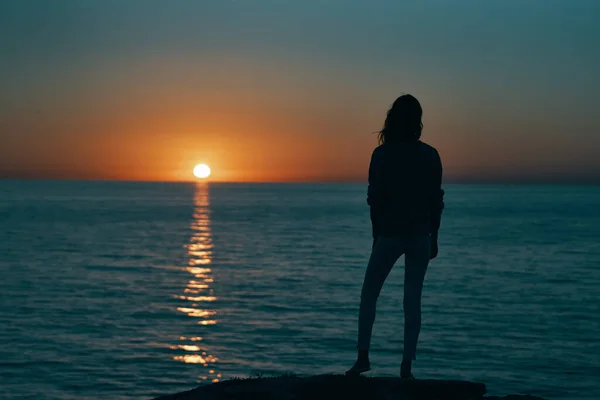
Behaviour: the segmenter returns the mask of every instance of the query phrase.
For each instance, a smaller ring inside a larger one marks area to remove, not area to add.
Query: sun
[[[211,169],[205,164],[199,164],[194,167],[193,174],[198,178],[204,179],[209,177],[211,173]]]

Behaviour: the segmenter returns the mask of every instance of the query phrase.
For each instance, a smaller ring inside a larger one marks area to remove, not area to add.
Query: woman
[[[442,164],[436,149],[420,141],[422,129],[422,108],[417,99],[410,95],[403,95],[396,100],[387,114],[383,129],[379,133],[380,145],[373,152],[369,169],[369,181],[367,201],[370,207],[374,241],[372,251],[363,282],[359,315],[358,350],[358,359],[346,375],[357,375],[371,369],[368,354],[375,317],[377,299],[386,278],[399,257],[405,254],[404,299],[404,349],[400,372],[402,378],[414,378],[411,371],[412,361],[416,359],[416,350],[421,322],[421,296],[424,278],[429,261],[437,256],[438,250],[437,242],[443,204],[444,192],[441,188]]]

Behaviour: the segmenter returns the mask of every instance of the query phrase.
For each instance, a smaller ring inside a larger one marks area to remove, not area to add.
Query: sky
[[[145,180],[156,181],[191,181],[193,167],[200,162],[211,166],[214,181],[366,181],[370,157],[387,111],[397,96],[409,92],[418,98],[424,108],[422,140],[437,148],[442,158],[445,182],[479,182],[600,183],[600,1],[594,0],[405,0],[253,0],[0,0],[0,178]]]

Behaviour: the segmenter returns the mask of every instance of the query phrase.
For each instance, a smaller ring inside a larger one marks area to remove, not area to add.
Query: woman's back
[[[431,233],[436,222],[439,227],[439,213],[443,207],[441,187],[442,167],[439,155],[435,148],[419,140],[407,141],[386,142],[375,149],[372,156],[369,172],[368,202],[372,209],[373,222],[377,226],[378,234],[384,236],[411,236]]]

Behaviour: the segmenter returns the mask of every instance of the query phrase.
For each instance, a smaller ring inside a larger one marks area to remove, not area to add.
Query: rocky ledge
[[[301,378],[293,375],[288,375],[280,377],[237,379],[201,386],[193,390],[160,397],[154,400],[235,400],[239,399],[298,400],[342,399],[347,400],[385,400],[389,399],[400,400],[545,400],[539,397],[523,395],[512,395],[501,397],[485,397],[486,389],[485,384],[465,381],[441,380],[402,380],[398,378],[370,377],[348,377],[341,375],[321,375]]]

